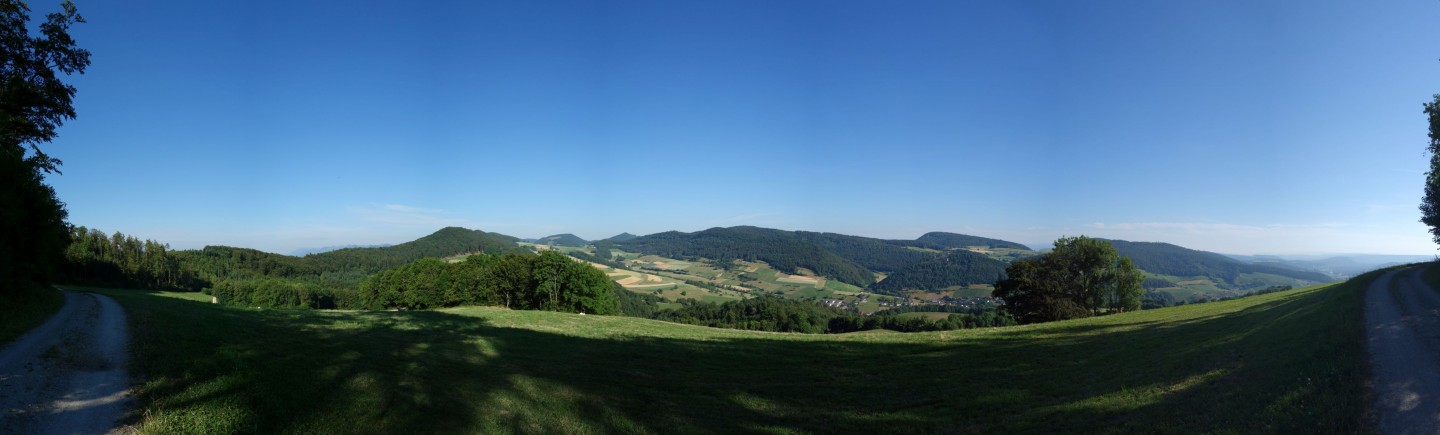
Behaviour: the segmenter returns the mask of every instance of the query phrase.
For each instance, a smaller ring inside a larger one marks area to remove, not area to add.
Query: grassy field
[[[180,299],[161,293],[106,291],[127,308],[134,332],[134,371],[147,377],[137,393],[143,407],[130,420],[144,433],[347,433],[850,432],[1274,432],[1366,432],[1361,306],[1366,276],[1346,284],[1289,291],[1235,300],[1020,327],[909,334],[874,332],[837,335],[809,335],[733,331],[636,319],[471,307],[424,312],[322,312],[244,309]]]
[[[0,346],[14,340],[51,317],[64,303],[64,296],[57,290],[47,287],[25,287],[11,293],[0,295]]]

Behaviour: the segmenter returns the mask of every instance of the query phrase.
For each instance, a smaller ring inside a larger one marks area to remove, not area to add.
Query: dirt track
[[[1374,377],[1375,407],[1380,432],[1384,434],[1440,434],[1440,295],[1421,281],[1419,267],[1387,273],[1374,281],[1367,290],[1365,311],[1368,347]]]
[[[37,434],[107,433],[115,430],[120,418],[128,407],[130,382],[126,368],[128,339],[124,312],[114,299],[101,295],[65,291],[65,305],[50,320],[0,350],[0,421],[0,433]]]

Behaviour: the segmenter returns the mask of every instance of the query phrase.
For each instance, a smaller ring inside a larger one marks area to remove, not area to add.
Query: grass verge
[[[1373,273],[1338,285],[1301,289],[1220,302],[1021,327],[909,334],[872,332],[838,335],[801,335],[724,330],[638,319],[470,307],[428,312],[324,312],[245,309],[170,298],[158,293],[108,291],[128,310],[134,331],[134,367],[145,380],[138,392],[143,409],[131,419],[143,433],[339,433],[852,432],[1052,433],[1057,432],[1221,432],[1348,433],[1372,431],[1366,416],[1363,297]]]
[[[0,346],[9,343],[50,318],[64,303],[64,295],[53,287],[33,285],[25,286],[21,285],[15,292],[0,295]]]

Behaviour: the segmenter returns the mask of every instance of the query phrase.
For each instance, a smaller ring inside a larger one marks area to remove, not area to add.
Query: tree
[[[1025,323],[1041,322],[1098,315],[1105,311],[1118,312],[1137,310],[1141,305],[1143,275],[1128,257],[1120,256],[1113,246],[1107,241],[1080,236],[1058,238],[1052,252],[1036,257],[1016,261],[1006,268],[1006,277],[996,283],[995,296],[1005,300],[1005,310]]]
[[[1427,173],[1424,194],[1420,207],[1422,214],[1420,221],[1430,227],[1433,241],[1440,245],[1440,94],[1435,94],[1432,101],[1424,104],[1424,111],[1427,115],[1429,126],[1429,139],[1428,150],[1431,154],[1430,161],[1430,169]]]
[[[56,135],[56,130],[64,121],[76,117],[72,105],[75,88],[61,81],[56,73],[71,74],[82,73],[89,64],[89,52],[78,47],[68,33],[69,25],[85,22],[69,0],[62,4],[63,11],[47,15],[47,21],[39,26],[41,37],[32,37],[27,27],[30,9],[18,0],[0,0],[0,247],[0,292],[13,292],[47,282],[62,262],[71,236],[65,220],[68,214],[51,187],[43,183],[45,174],[57,172],[61,162],[42,151],[38,145],[51,141]]]

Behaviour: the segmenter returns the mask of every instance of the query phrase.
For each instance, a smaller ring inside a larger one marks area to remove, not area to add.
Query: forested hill
[[[547,245],[574,247],[583,247],[589,244],[589,242],[574,235],[569,233],[565,233],[546,237],[538,239],[535,243]]]
[[[614,242],[621,242],[631,240],[636,238],[639,236],[626,232],[622,232],[622,233],[603,240]]]
[[[1022,244],[1003,240],[960,234],[944,232],[929,232],[914,240],[890,240],[891,244],[941,250],[983,246],[991,248],[1004,248],[1026,250],[1032,249]]]
[[[496,254],[529,252],[514,243],[519,239],[499,234],[454,227],[448,227],[416,240],[392,246],[369,248],[350,248],[298,257],[270,253],[252,249],[221,246],[209,246],[197,251],[178,251],[173,253],[206,279],[243,279],[267,277],[304,278],[310,280],[345,287],[353,287],[370,274],[427,257],[444,257],[467,253],[480,252]]]
[[[864,287],[876,281],[873,272],[858,264],[799,236],[795,232],[746,226],[726,228],[714,228],[692,233],[683,233],[675,231],[654,234],[614,243],[617,248],[627,251],[684,259],[705,258],[722,261],[738,259],[752,261],[764,261],[778,270],[788,273],[797,273],[798,268],[806,268],[820,275],[843,282]]]
[[[799,239],[819,246],[873,271],[889,273],[899,271],[926,260],[936,257],[935,253],[910,249],[879,239],[830,233],[798,231],[794,233]]]
[[[1329,282],[1333,279],[1324,274],[1271,265],[1245,263],[1220,254],[1190,249],[1166,243],[1146,242],[1134,242],[1119,240],[1108,240],[1121,255],[1130,257],[1136,266],[1149,273],[1185,277],[1203,276],[1213,278],[1231,286],[1238,286],[1240,275],[1250,273],[1259,273],[1270,274],[1314,282]]]
[[[981,254],[963,250],[955,250],[934,256],[890,275],[885,279],[871,286],[871,289],[877,293],[898,294],[903,290],[915,289],[929,291],[935,291],[956,286],[966,286],[974,284],[993,284],[1005,275],[1006,263],[993,259]]]
[[[427,257],[445,257],[459,254],[481,252],[493,254],[518,253],[529,252],[517,245],[517,238],[500,234],[455,227],[447,227],[414,241],[391,246],[378,248],[351,248],[310,255],[302,258],[324,270],[335,270],[353,267],[361,267],[372,273]]]

